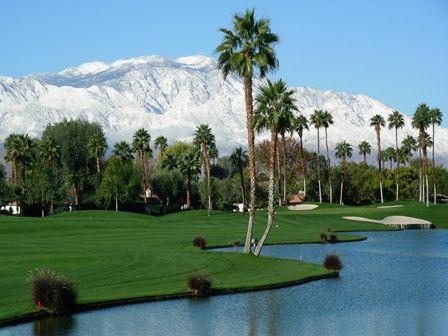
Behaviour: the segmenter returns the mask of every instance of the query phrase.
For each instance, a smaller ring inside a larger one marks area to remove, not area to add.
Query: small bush
[[[320,238],[321,242],[327,242],[328,238],[326,233],[325,232],[321,232],[320,234]]]
[[[334,253],[330,253],[325,256],[323,264],[324,267],[329,270],[334,270],[339,272],[343,267],[343,265],[338,255]]]
[[[242,241],[240,239],[236,239],[236,240],[231,241],[231,245],[234,247],[238,247],[242,245]]]
[[[71,310],[75,306],[77,298],[77,291],[75,283],[67,278],[63,275],[59,274],[48,268],[41,268],[32,273],[28,278],[27,281],[30,287],[31,298],[37,309],[43,308],[44,309],[53,315],[63,314]]]
[[[326,230],[326,231],[332,233],[330,232],[334,232],[332,228],[330,227],[329,226]]]
[[[206,247],[206,242],[204,238],[200,236],[196,236],[198,237],[194,237],[192,242],[193,246],[198,247],[202,250],[204,250]]]
[[[197,273],[190,276],[187,280],[187,285],[188,289],[194,292],[197,297],[205,297],[209,295],[211,286],[211,280],[205,275],[201,273]]]
[[[329,238],[329,242],[332,243],[337,243],[338,241],[338,239],[336,235],[334,234],[330,234]]]

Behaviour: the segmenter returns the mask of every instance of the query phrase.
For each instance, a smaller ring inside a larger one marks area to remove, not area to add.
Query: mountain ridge
[[[153,55],[115,61],[108,63],[96,61],[65,69],[57,73],[34,74],[16,79],[9,77],[0,77],[0,141],[13,132],[29,133],[34,136],[40,135],[45,125],[65,119],[82,118],[98,122],[103,126],[111,145],[118,140],[130,140],[134,131],[142,126],[149,129],[153,137],[163,134],[172,142],[176,140],[191,140],[194,129],[199,123],[208,123],[216,135],[218,148],[226,154],[235,146],[246,144],[244,101],[242,81],[231,73],[225,81],[213,58],[199,55],[169,59],[161,56]],[[331,148],[339,141],[346,140],[352,144],[355,154],[357,144],[365,139],[376,149],[376,137],[369,120],[375,114],[381,114],[386,118],[394,109],[364,94],[352,95],[331,90],[323,91],[310,87],[292,87],[296,92],[297,106],[306,117],[315,109],[324,109],[332,112],[336,123],[329,128],[329,141]],[[384,128],[382,132],[383,148],[394,144],[395,138],[393,130]],[[446,164],[448,155],[448,144],[437,141],[438,160]],[[315,148],[316,138],[315,129],[310,129],[305,136],[305,144],[310,150]],[[406,126],[400,131],[401,139],[408,134],[416,135],[416,131],[411,128],[409,116],[405,115]],[[436,140],[448,137],[448,128],[437,127]],[[255,88],[262,82],[255,78]],[[262,135],[256,139],[264,139]]]

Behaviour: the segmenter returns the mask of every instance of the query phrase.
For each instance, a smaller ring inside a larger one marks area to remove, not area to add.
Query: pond
[[[54,336],[197,335],[345,335],[401,335],[448,335],[448,231],[438,230],[414,230],[395,232],[377,232],[367,233],[368,239],[362,242],[329,245],[297,245],[267,246],[262,252],[274,256],[320,262],[328,251],[334,251],[339,254],[345,266],[339,278],[316,281],[298,286],[275,290],[213,297],[201,300],[190,299],[131,305],[78,314],[72,317],[52,319],[1,329],[0,336],[33,335]]]

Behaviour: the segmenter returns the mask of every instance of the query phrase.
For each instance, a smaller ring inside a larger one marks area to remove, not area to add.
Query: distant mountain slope
[[[10,133],[17,131],[39,136],[46,124],[69,118],[84,118],[102,124],[111,143],[121,139],[130,140],[134,131],[141,127],[148,128],[153,136],[163,134],[171,140],[190,140],[194,129],[199,123],[208,123],[216,135],[218,146],[222,151],[227,152],[237,145],[246,143],[244,102],[242,82],[232,75],[224,81],[214,59],[202,56],[181,57],[173,61],[156,55],[117,61],[112,63],[93,62],[64,70],[57,74],[37,74],[17,79],[0,76],[0,141]],[[333,113],[336,122],[329,130],[329,138],[331,147],[341,140],[347,140],[355,147],[361,140],[367,140],[374,146],[376,140],[374,131],[369,125],[369,118],[375,114],[381,114],[386,118],[393,109],[368,96],[317,90],[313,88],[296,87],[299,109],[307,116],[315,109],[325,109]],[[437,141],[438,153],[443,162],[448,162],[448,142]],[[394,133],[386,128],[383,132],[384,147],[394,144]],[[310,149],[315,147],[315,129],[306,134],[306,144]],[[400,132],[400,136],[417,133],[410,126],[410,119],[406,117],[406,127]],[[438,139],[448,139],[448,129],[437,128]]]

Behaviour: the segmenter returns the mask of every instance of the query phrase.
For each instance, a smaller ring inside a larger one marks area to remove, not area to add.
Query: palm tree
[[[340,160],[341,172],[341,176],[340,197],[340,205],[343,205],[343,191],[345,172],[345,167],[346,159],[352,157],[352,154],[353,150],[350,144],[345,141],[342,142],[337,144],[335,148],[335,156]]]
[[[429,114],[430,121],[432,126],[432,139],[433,143],[432,150],[432,155],[433,177],[433,196],[434,204],[436,204],[437,191],[436,184],[436,172],[435,151],[435,125],[441,125],[443,115],[439,108],[432,108],[434,109],[430,109]]]
[[[24,135],[24,134],[17,135],[16,144],[15,150],[16,150],[15,160],[17,167],[17,175],[19,176],[21,184],[21,198],[22,202],[25,198],[26,190],[26,173],[32,162],[32,157],[33,153],[32,152],[35,142],[30,138],[28,134]]]
[[[239,148],[235,148],[230,157],[230,160],[232,165],[234,169],[238,170],[240,177],[240,187],[242,198],[243,209],[243,213],[245,212],[246,206],[245,188],[244,183],[244,169],[247,165],[248,163],[248,159],[247,152],[242,148],[244,147],[237,147]]]
[[[166,137],[162,136],[160,136],[156,138],[154,142],[154,146],[160,150],[160,154],[163,155],[164,150],[166,149],[168,145],[168,141]]]
[[[395,152],[397,165],[396,176],[395,175],[396,181],[396,199],[398,202],[399,196],[399,176],[400,154],[400,149],[398,145],[398,129],[400,129],[404,127],[405,123],[403,115],[398,111],[394,110],[388,117],[388,125],[389,129],[395,129],[395,141],[396,145]]]
[[[278,67],[278,61],[273,47],[279,40],[277,35],[271,32],[270,27],[270,21],[267,19],[256,19],[254,10],[247,10],[242,14],[237,14],[233,15],[232,29],[221,28],[220,30],[224,36],[221,44],[216,48],[215,52],[219,53],[218,66],[222,71],[225,79],[232,72],[243,79],[246,110],[246,122],[248,142],[249,171],[250,185],[249,214],[249,219],[244,251],[246,253],[250,253],[253,228],[255,217],[255,192],[256,188],[255,177],[255,162],[254,143],[255,139],[253,123],[253,98],[252,93],[253,87],[253,76],[258,72],[260,77],[264,77],[268,72]]]
[[[304,197],[306,197],[306,176],[305,161],[304,157],[303,136],[303,131],[309,129],[308,125],[308,121],[306,117],[304,115],[300,115],[295,118],[294,125],[293,129],[298,133],[299,137],[300,144],[301,166],[303,179]]]
[[[406,160],[410,166],[411,163],[412,155],[412,152],[417,150],[418,148],[418,143],[416,139],[410,135],[407,135],[402,141],[402,152],[404,152],[406,159]]]
[[[334,123],[333,118],[333,116],[328,111],[324,111],[322,116],[323,120],[323,126],[325,130],[326,155],[327,155],[328,174],[329,192],[329,203],[332,204],[332,188],[331,169],[331,165],[329,152],[328,141],[328,128]]]
[[[191,205],[191,179],[198,174],[200,163],[199,159],[197,154],[190,150],[183,154],[178,164],[180,170],[185,177],[186,202],[186,209],[190,209]]]
[[[258,105],[255,113],[254,124],[257,131],[270,130],[271,136],[269,155],[268,209],[268,221],[264,232],[254,251],[254,255],[258,256],[266,240],[272,226],[274,218],[274,195],[275,173],[275,162],[277,146],[277,134],[279,129],[285,125],[292,124],[294,117],[293,111],[298,109],[294,104],[295,100],[293,97],[294,91],[289,89],[284,81],[280,80],[273,82],[268,80],[267,84],[261,88],[256,100]]]
[[[390,165],[390,169],[392,172],[393,168],[393,163],[394,159],[398,159],[396,156],[396,152],[394,148],[392,147],[387,147],[383,152],[382,156],[384,160],[388,160]]]
[[[150,141],[151,137],[147,130],[143,128],[139,128],[134,134],[133,138],[132,147],[137,156],[137,160],[141,170],[141,183],[143,190],[143,192],[145,203],[147,203],[146,191],[148,187],[147,169],[147,161],[152,155],[152,151],[150,145]]]
[[[373,126],[375,130],[377,138],[377,148],[379,179],[380,195],[381,203],[384,203],[382,185],[382,161],[381,140],[381,128],[385,126],[385,122],[384,118],[380,115],[377,114],[372,117],[370,126]]]
[[[280,133],[282,150],[281,149],[282,163],[282,170],[281,172],[279,168],[279,178],[281,173],[283,176],[283,203],[286,204],[286,142],[285,133],[293,133],[294,119],[296,118],[292,118],[281,118],[278,128],[278,135]],[[282,198],[279,196],[279,205],[281,205]],[[297,112],[297,107],[293,106],[295,107],[290,107]],[[280,164],[277,165],[280,169]],[[279,153],[281,151],[276,151]]]
[[[129,143],[125,142],[126,141],[122,141],[115,144],[113,149],[112,154],[117,157],[123,162],[131,163],[134,158],[133,151]]]
[[[48,171],[48,175],[50,179],[50,183],[54,188],[54,176],[53,171],[54,165],[54,161],[60,157],[60,152],[61,148],[52,137],[43,137],[39,144],[39,150],[38,155],[41,161],[45,163],[45,167],[47,167]],[[52,197],[50,204],[50,208],[49,212],[52,214],[54,211],[54,202]]]
[[[427,105],[422,103],[417,108],[412,119],[412,126],[419,131],[419,146],[422,154],[421,167],[422,174],[421,185],[422,193],[423,197],[422,200],[427,202],[426,203],[429,208],[429,186],[427,174],[428,166],[427,151],[427,147],[425,137],[426,130],[429,126],[431,122],[430,114],[430,110]]]
[[[310,123],[316,128],[317,132],[317,169],[318,181],[319,199],[319,203],[322,203],[321,179],[320,162],[320,131],[319,133],[320,128],[324,126],[324,115],[322,110],[314,110],[314,112],[310,117]]]
[[[97,173],[100,173],[100,158],[105,155],[108,146],[105,138],[103,134],[99,132],[93,134],[89,137],[87,146],[89,151],[91,155],[95,157],[96,161],[96,165]]]
[[[211,187],[210,165],[209,158],[209,150],[215,148],[216,150],[215,138],[207,124],[202,124],[196,127],[194,138],[194,143],[199,149],[202,157],[202,161],[206,176],[207,180],[208,206],[207,204],[208,215],[211,215],[212,208]]]
[[[358,145],[359,155],[363,155],[363,161],[366,166],[367,164],[367,154],[370,154],[371,152],[371,146],[367,141],[363,141]]]
[[[19,141],[20,135],[18,134],[13,133],[8,136],[5,140],[4,147],[6,151],[5,156],[5,161],[11,163],[11,182],[14,187],[17,183],[17,158],[19,146]]]

